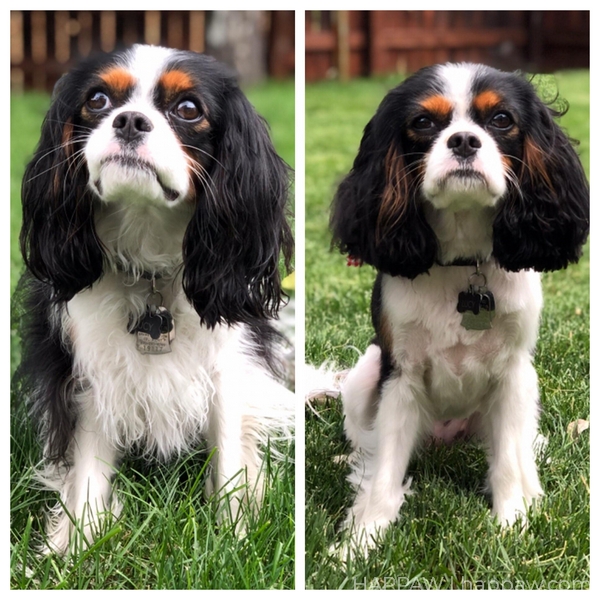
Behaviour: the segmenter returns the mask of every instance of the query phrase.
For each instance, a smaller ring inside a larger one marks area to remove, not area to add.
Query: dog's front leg
[[[244,439],[244,426],[247,419],[246,402],[248,395],[253,392],[249,388],[241,366],[237,371],[225,370],[214,378],[215,392],[209,410],[207,439],[212,456],[211,463],[211,474],[206,484],[207,496],[216,495],[219,505],[219,520],[226,520],[233,523],[240,523],[240,508],[249,498],[248,493],[254,485],[260,467],[257,441]],[[239,525],[239,530],[243,531],[243,526]]]
[[[358,450],[360,458],[349,479],[357,486],[357,497],[347,517],[345,525],[352,535],[351,544],[365,550],[375,542],[374,537],[396,519],[409,484],[403,483],[412,452],[423,430],[424,417],[415,395],[419,385],[407,374],[392,376],[383,386],[370,442]]]
[[[532,502],[543,494],[539,480],[535,460],[534,444],[537,433],[538,411],[538,393],[537,376],[528,352],[522,352],[505,371],[506,375],[498,384],[491,397],[490,409],[484,417],[484,423],[490,446],[489,485],[491,489],[493,501],[493,513],[503,525],[511,525],[520,517],[524,522],[527,509]]]
[[[64,474],[58,468],[53,472],[49,470],[42,475],[49,486],[59,490],[61,495],[60,503],[54,508],[48,523],[48,548],[54,552],[64,553],[83,542],[87,545],[91,544],[99,529],[102,519],[108,510],[117,516],[121,507],[112,498],[112,486],[111,481],[115,471],[118,454],[113,444],[108,443],[99,426],[87,397],[93,391],[89,390],[83,394],[79,403],[80,412],[69,448],[69,466]]]

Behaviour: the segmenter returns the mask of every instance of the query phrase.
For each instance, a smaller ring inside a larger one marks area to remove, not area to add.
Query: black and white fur
[[[271,325],[281,302],[279,262],[282,251],[288,268],[294,242],[286,218],[289,170],[273,148],[266,127],[224,67],[205,55],[150,46],[135,46],[129,50],[89,60],[64,76],[57,84],[38,147],[24,177],[21,246],[27,270],[20,287],[24,296],[23,361],[20,369],[33,415],[39,423],[44,443],[43,480],[61,496],[48,524],[47,545],[52,551],[67,552],[74,539],[74,521],[89,543],[104,511],[118,512],[118,503],[111,493],[111,479],[123,455],[130,449],[164,458],[181,453],[203,438],[215,453],[206,491],[221,494],[235,490],[231,512],[253,493],[260,500],[262,449],[270,436],[289,436],[294,412],[294,396],[278,380],[281,340]],[[171,353],[162,355],[140,354],[130,327],[144,314],[152,278],[177,327]]]
[[[543,297],[539,272],[560,269],[577,260],[588,233],[589,192],[584,172],[570,141],[552,118],[557,114],[538,99],[532,85],[522,76],[472,64],[448,64],[423,69],[389,92],[365,130],[353,168],[340,185],[334,201],[331,225],[341,251],[378,269],[371,305],[376,338],[347,378],[342,390],[346,433],[357,456],[350,478],[357,495],[344,523],[353,543],[365,549],[374,543],[374,537],[396,519],[409,485],[405,479],[409,459],[421,439],[432,432],[444,438],[447,431],[477,432],[486,440],[489,451],[489,486],[493,502],[492,514],[505,526],[525,518],[528,507],[542,495],[534,454],[539,408],[538,384],[533,358]],[[464,329],[457,307],[458,294],[466,290],[478,263],[496,302],[496,315],[490,330],[476,331]]]

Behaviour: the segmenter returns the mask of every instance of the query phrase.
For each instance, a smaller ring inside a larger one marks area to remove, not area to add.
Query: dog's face
[[[172,204],[190,199],[195,195],[194,179],[206,173],[214,149],[210,122],[218,111],[215,105],[215,62],[202,55],[149,46],[136,46],[127,52],[107,57],[91,71],[72,73],[78,84],[77,110],[73,116],[73,136],[84,138],[84,154],[89,174],[89,187],[101,199],[108,202],[118,200]]]
[[[435,208],[469,208],[473,205],[494,206],[507,190],[508,180],[515,161],[520,160],[522,137],[518,122],[522,110],[515,90],[502,87],[502,91],[496,91],[501,86],[482,86],[482,78],[477,69],[465,70],[455,65],[447,65],[439,70],[440,93],[431,91],[417,99],[406,130],[407,136],[413,139],[415,150],[424,152],[422,190],[425,198],[431,202]]]
[[[489,249],[493,248],[493,258],[508,271],[528,268],[551,270],[563,267],[577,259],[587,235],[589,194],[583,169],[568,139],[552,119],[556,114],[539,100],[531,84],[521,76],[474,64],[447,64],[422,69],[388,94],[367,126],[352,171],[339,187],[332,216],[332,228],[342,250],[384,272],[412,278],[427,271],[441,257],[436,237],[426,216],[428,206],[438,211],[493,210],[493,237],[483,255],[463,258],[489,259]]]

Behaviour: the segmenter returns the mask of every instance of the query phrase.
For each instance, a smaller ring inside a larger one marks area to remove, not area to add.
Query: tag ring
[[[163,297],[161,293],[156,290],[154,290],[147,296],[146,301],[146,305],[149,307],[155,307],[162,306],[163,302]],[[158,302],[152,302],[152,300],[156,300],[154,299],[158,299]]]
[[[479,277],[483,279],[483,284],[476,287],[481,288],[485,288],[487,285],[487,280],[485,275],[479,271],[478,271],[474,273],[472,273],[469,277],[468,282],[470,287],[475,287],[474,284],[473,279],[474,278]]]

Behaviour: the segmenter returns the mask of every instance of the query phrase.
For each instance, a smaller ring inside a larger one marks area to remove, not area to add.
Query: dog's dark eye
[[[88,109],[94,112],[99,112],[107,109],[111,107],[110,99],[106,93],[98,91],[91,94],[86,103]]]
[[[196,121],[202,117],[202,113],[200,109],[196,103],[190,99],[186,99],[178,103],[173,112],[179,118],[186,121]]]
[[[413,120],[412,128],[417,130],[424,131],[430,130],[435,128],[435,124],[431,118],[424,116],[420,116]]]
[[[513,121],[511,117],[508,113],[504,112],[499,112],[493,116],[490,122],[490,125],[497,129],[507,129],[511,127],[513,123]]]

